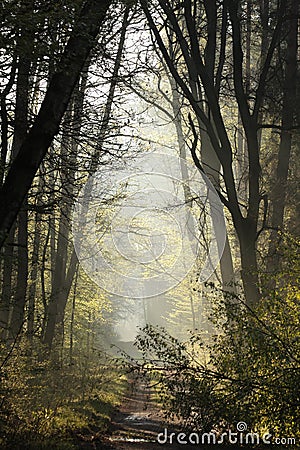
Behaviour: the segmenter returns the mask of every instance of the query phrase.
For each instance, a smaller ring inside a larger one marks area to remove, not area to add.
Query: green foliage
[[[106,430],[114,407],[118,404],[120,396],[126,387],[126,379],[119,370],[108,364],[108,359],[97,355],[91,358],[88,365],[78,357],[73,365],[62,367],[55,362],[47,360],[40,361],[31,356],[27,356],[27,350],[24,346],[13,352],[1,369],[0,431],[0,448],[57,449],[70,449],[75,448],[75,442],[83,436],[91,436]]]
[[[136,343],[143,353],[144,360],[140,368],[152,378],[157,384],[160,397],[169,417],[177,417],[185,427],[207,432],[213,428],[220,430],[233,426],[240,421],[246,421],[248,428],[263,434],[268,431],[275,437],[287,436],[300,437],[300,392],[299,385],[300,363],[300,326],[299,309],[300,291],[295,282],[299,277],[299,265],[298,243],[290,240],[289,257],[281,273],[277,275],[276,289],[266,295],[255,310],[250,310],[242,300],[218,291],[211,286],[214,296],[214,306],[211,312],[211,319],[217,332],[208,344],[199,332],[194,333],[186,342],[181,342],[169,335],[165,330],[148,326],[141,331]],[[290,277],[285,271],[289,269]]]
[[[192,334],[189,340],[181,342],[167,333],[165,329],[147,325],[141,332],[137,338],[136,344],[143,354],[144,362],[140,367],[145,375],[150,376],[157,387],[157,392],[168,417],[172,419],[179,419],[184,427],[209,431],[219,418],[220,412],[218,405],[220,403],[216,383],[213,377],[209,376],[210,371],[206,363],[206,356],[202,336],[198,334]]]

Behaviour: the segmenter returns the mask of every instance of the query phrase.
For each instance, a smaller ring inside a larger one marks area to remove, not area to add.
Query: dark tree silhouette
[[[18,153],[11,166],[0,192],[0,247],[2,247],[30,188],[34,177],[53,139],[58,132],[62,118],[66,110],[74,88],[88,56],[96,41],[97,36],[112,0],[87,0],[83,7],[73,28],[72,32],[57,68],[50,82],[39,112]]]

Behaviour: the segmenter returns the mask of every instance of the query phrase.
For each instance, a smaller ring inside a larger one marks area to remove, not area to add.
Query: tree
[[[96,38],[112,0],[87,0],[82,9],[75,23],[70,37],[57,68],[50,82],[39,112],[20,149],[10,168],[0,192],[0,246],[2,247],[20,209],[37,171],[54,137],[58,132],[61,121],[66,110],[74,88],[89,54],[95,43]]]
[[[251,86],[247,85],[249,68],[245,71],[244,57],[245,43],[242,26],[248,2],[229,0],[220,3],[206,0],[199,2],[188,0],[181,2],[158,1],[153,3],[148,3],[142,0],[141,5],[153,34],[170,73],[184,97],[188,100],[198,123],[198,134],[207,138],[210,144],[210,161],[214,158],[218,163],[213,169],[217,172],[219,163],[221,182],[218,191],[221,200],[230,212],[240,245],[241,273],[245,295],[248,305],[252,307],[257,304],[261,296],[259,285],[257,254],[257,239],[266,225],[266,198],[261,187],[262,167],[261,136],[259,130],[263,125],[262,121],[267,89],[271,83],[270,74],[276,49],[281,43],[284,26],[289,19],[287,0],[283,0],[269,10],[270,25],[268,29],[268,40],[265,39],[265,30],[257,22],[255,39],[263,44],[259,47],[255,46],[251,56],[252,61],[260,62],[258,72],[251,80]],[[235,177],[234,170],[235,162],[234,158],[235,150],[224,107],[229,98],[238,106],[238,112],[243,129],[247,150],[248,194],[245,205],[241,203],[238,190],[239,181]],[[206,158],[203,154],[194,158],[200,170],[212,169]],[[176,57],[169,49],[176,40],[177,49]]]

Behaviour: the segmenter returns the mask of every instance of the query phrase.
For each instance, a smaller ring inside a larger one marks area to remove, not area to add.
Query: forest
[[[38,450],[112,449],[201,448],[300,448],[300,186],[300,5],[298,0],[1,0],[0,5],[0,368],[0,448]]]

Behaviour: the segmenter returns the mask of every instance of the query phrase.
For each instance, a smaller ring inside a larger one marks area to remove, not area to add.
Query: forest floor
[[[177,435],[181,432],[180,428],[173,424],[165,418],[163,413],[153,396],[150,389],[144,382],[135,380],[130,383],[131,386],[123,400],[120,407],[113,417],[107,434],[104,436],[100,433],[89,437],[80,443],[78,448],[82,450],[155,450],[161,449],[172,450],[194,450],[197,448],[203,450],[232,450],[237,447],[234,445],[197,445],[179,444],[175,442],[170,443],[168,438],[168,443],[160,444],[157,439],[159,433],[163,433],[166,427],[168,431],[168,437],[173,431]],[[278,446],[260,446],[255,449],[258,450],[276,448],[276,450],[280,450],[284,447]],[[253,448],[252,446],[246,445],[247,448]]]
[[[80,448],[84,449],[123,450],[133,449],[138,450],[150,450],[163,447],[157,441],[157,435],[162,432],[166,424],[164,420],[162,411],[152,398],[149,388],[141,381],[131,381],[127,394],[124,398],[120,407],[113,417],[110,425],[109,434],[101,438],[101,443],[96,438],[95,442],[86,442],[81,444]],[[174,448],[176,447],[166,445],[165,448]]]
[[[107,445],[107,449],[120,450],[125,450],[130,449],[141,450],[161,448],[157,441],[157,435],[163,430],[165,423],[162,412],[155,402],[151,397],[151,393],[148,386],[142,381],[131,381],[131,387],[127,395],[124,399],[118,412],[113,418],[111,426],[111,434],[105,440]]]
[[[100,436],[80,444],[79,448],[83,450],[131,450],[141,450],[172,449],[176,450],[183,449],[190,450],[201,447],[197,445],[189,445],[179,444],[176,442],[161,444],[157,441],[158,434],[163,432],[167,427],[169,436],[172,431],[178,434],[181,430],[177,428],[165,419],[162,411],[153,398],[149,389],[141,380],[137,382],[133,382],[119,409],[115,414],[112,419],[109,432],[106,436]],[[227,446],[212,445],[208,447],[201,445],[202,450],[213,449],[221,449],[230,448]]]

